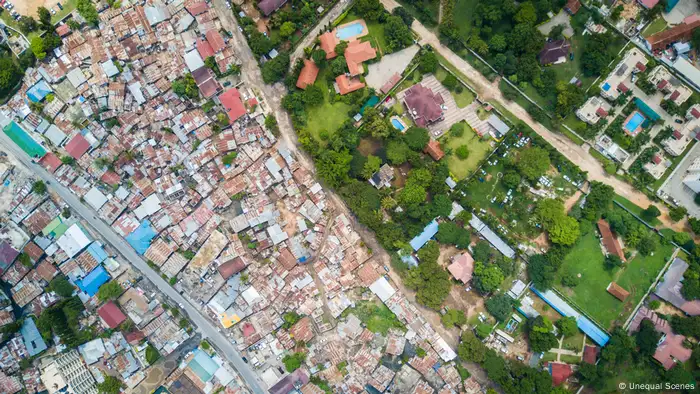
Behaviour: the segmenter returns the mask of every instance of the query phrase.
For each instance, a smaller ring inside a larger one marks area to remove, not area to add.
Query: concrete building
[[[98,392],[94,378],[84,363],[82,358],[76,349],[74,349],[60,355],[55,361],[59,373],[68,386],[68,390],[76,394],[97,394]]]

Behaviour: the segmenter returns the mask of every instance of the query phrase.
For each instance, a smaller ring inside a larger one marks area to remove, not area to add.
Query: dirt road
[[[650,199],[631,185],[613,176],[608,175],[601,164],[592,156],[588,152],[589,145],[579,146],[567,138],[548,129],[532,119],[525,109],[517,103],[505,99],[496,81],[492,83],[466,61],[447,47],[441,44],[436,34],[425,28],[419,21],[415,20],[411,27],[421,38],[421,45],[429,44],[440,54],[467,76],[483,100],[492,100],[498,102],[515,116],[523,121],[583,171],[587,172],[589,181],[598,181],[612,186],[616,193],[624,197],[639,206],[645,208],[652,203]],[[664,225],[678,231],[684,231],[685,223],[675,223],[669,219],[667,206],[660,204],[655,204],[662,212],[660,219]],[[381,0],[386,9],[390,11],[401,5],[394,0]]]

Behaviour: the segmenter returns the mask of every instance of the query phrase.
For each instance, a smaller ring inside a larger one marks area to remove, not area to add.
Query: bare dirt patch
[[[565,210],[568,212],[578,201],[582,193],[581,190],[577,191],[564,202]]]
[[[42,6],[48,9],[55,7],[59,0],[20,0],[18,1],[14,1],[13,4],[17,12],[22,15],[37,17],[37,9]]]

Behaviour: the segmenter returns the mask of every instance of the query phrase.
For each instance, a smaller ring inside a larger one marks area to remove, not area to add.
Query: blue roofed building
[[[409,242],[414,251],[417,251],[421,248],[431,239],[437,234],[439,225],[438,225],[437,218],[431,221],[424,229],[421,234],[420,234],[415,237]]]
[[[146,251],[150,245],[151,240],[158,234],[151,226],[149,220],[145,220],[141,222],[138,228],[124,238],[139,254],[143,255]]]
[[[32,318],[26,318],[20,330],[24,343],[30,356],[34,356],[42,352],[47,349],[47,346],[43,339]]]
[[[92,271],[86,276],[82,279],[75,282],[79,289],[91,297],[95,295],[98,291],[100,286],[109,281],[111,278],[103,266],[99,265]]]
[[[35,84],[27,90],[27,97],[33,102],[37,103],[43,100],[48,94],[52,93],[52,91],[48,84],[43,80],[41,80]]]
[[[105,251],[102,246],[102,245],[97,242],[94,242],[87,246],[87,252],[99,263],[97,264],[104,262],[108,257],[107,253]]]
[[[543,292],[538,291],[534,286],[530,286],[532,291],[560,314],[566,317],[575,317],[577,325],[580,330],[595,342],[602,347],[606,345],[610,338],[606,332],[598,327],[595,323],[577,311],[572,307],[551,289]]]
[[[189,362],[188,367],[205,383],[212,379],[215,373],[220,367],[208,354],[198,348],[195,352],[194,358]]]

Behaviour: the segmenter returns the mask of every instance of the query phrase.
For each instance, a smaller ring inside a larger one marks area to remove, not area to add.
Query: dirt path
[[[498,86],[498,79],[493,84],[467,62],[441,43],[436,35],[424,27],[417,19],[411,26],[413,30],[421,36],[420,44],[424,45],[429,44],[451,63],[455,66],[470,80],[482,99],[496,101],[518,118],[524,122],[583,171],[588,173],[588,181],[598,181],[612,186],[616,193],[624,197],[639,206],[645,208],[652,203],[650,199],[631,185],[613,176],[608,175],[601,164],[592,156],[588,152],[589,147],[586,143],[582,146],[577,145],[567,138],[551,131],[532,119],[525,109],[515,102],[509,101],[504,98]],[[655,203],[662,213],[660,219],[664,225],[678,231],[684,231],[685,223],[674,223],[668,216],[668,210],[665,205]],[[394,0],[381,0],[386,9],[392,10],[400,5]]]

